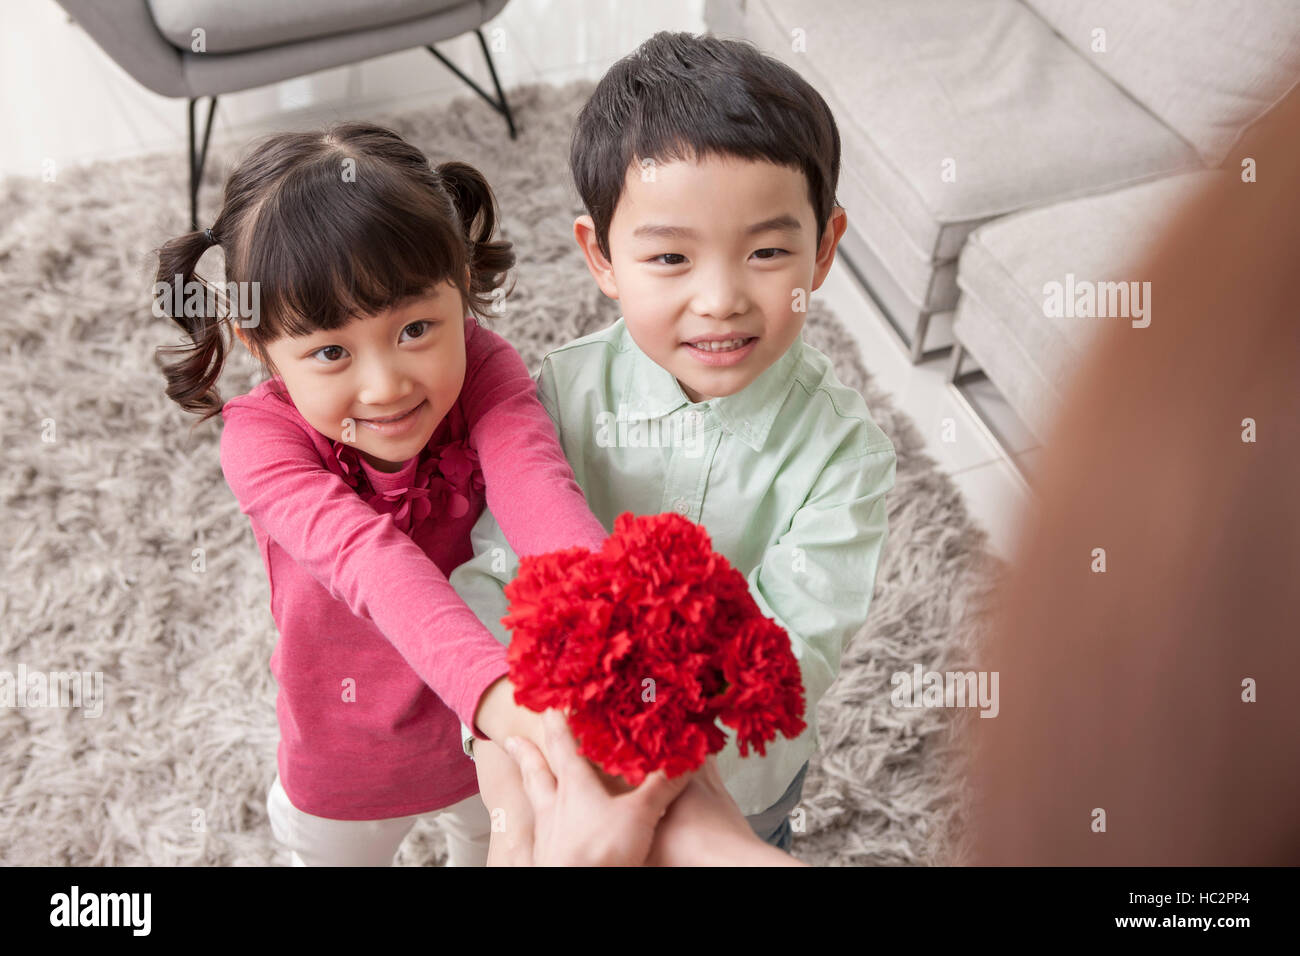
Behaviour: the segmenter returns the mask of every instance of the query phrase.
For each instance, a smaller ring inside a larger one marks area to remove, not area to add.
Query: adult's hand
[[[691,775],[683,774],[669,780],[662,770],[652,773],[636,788],[613,794],[592,766],[577,751],[577,745],[561,713],[551,710],[542,719],[546,733],[546,757],[526,738],[510,738],[505,742],[507,752],[517,761],[534,817],[533,864],[543,866],[641,865],[647,858],[659,822],[669,804],[684,790]]]
[[[657,830],[646,865],[663,866],[800,866],[804,864],[782,851],[765,843],[756,836],[739,807],[728,791],[717,768],[716,757],[711,754],[700,769],[691,775],[687,786],[668,809]]]

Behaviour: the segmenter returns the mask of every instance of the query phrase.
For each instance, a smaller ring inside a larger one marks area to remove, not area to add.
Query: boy
[[[619,513],[654,514],[672,510],[704,525],[718,550],[746,577],[757,605],[788,631],[805,682],[807,730],[792,742],[780,736],[761,757],[740,758],[733,739],[717,756],[723,780],[760,838],[788,851],[791,840],[789,815],[799,801],[808,759],[817,747],[817,704],[838,673],[842,648],[864,623],[887,530],[885,495],[893,486],[896,460],[891,442],[871,420],[861,395],[838,382],[828,359],[800,339],[808,295],[824,281],[847,223],[833,199],[839,166],[839,136],[826,102],[796,72],[744,42],[660,32],[607,71],[577,119],[571,150],[571,169],[588,214],[575,220],[574,234],[600,290],[622,304],[618,322],[550,352],[541,363],[537,387],[590,507],[608,529]],[[461,726],[489,809],[505,808],[504,831],[494,832],[491,862],[527,862],[531,822],[517,768],[503,750]],[[487,510],[472,532],[476,557],[453,572],[450,583],[503,644],[504,587],[517,571],[517,559]]]

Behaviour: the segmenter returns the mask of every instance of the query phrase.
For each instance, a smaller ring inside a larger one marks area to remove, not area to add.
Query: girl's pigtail
[[[506,275],[516,262],[510,241],[492,239],[496,224],[496,212],[493,194],[487,181],[477,169],[465,163],[453,161],[438,165],[436,172],[455,205],[469,249],[470,279],[470,292],[478,307],[477,312],[488,311],[495,297],[493,293],[500,287]]]
[[[186,411],[201,414],[198,424],[219,413],[223,404],[215,386],[224,366],[228,347],[219,316],[208,314],[206,284],[203,297],[191,296],[197,263],[211,244],[204,231],[196,231],[171,239],[158,250],[159,262],[157,278],[155,308],[162,304],[164,314],[171,318],[190,336],[191,344],[157,347],[154,356],[167,381],[166,394]],[[186,300],[201,300],[200,315],[187,315]],[[168,364],[162,361],[162,353],[182,355],[178,361]]]

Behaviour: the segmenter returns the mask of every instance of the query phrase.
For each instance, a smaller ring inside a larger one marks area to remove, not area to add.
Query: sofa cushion
[[[1090,63],[1100,70],[1194,146],[1208,165],[1218,166],[1244,129],[1294,87],[1300,71],[1300,4],[1294,0],[1087,0],[1024,0]],[[1104,30],[1105,52],[1094,51],[1094,30]]]
[[[855,208],[868,212],[854,221],[878,256],[894,271],[911,300],[930,309],[951,305],[955,295],[951,280],[935,281],[936,264],[955,258],[969,232],[981,223],[1019,209],[1097,193],[1201,165],[1195,151],[1083,58],[1019,0],[824,0],[812,14],[804,0],[749,0],[743,15],[747,37],[799,70],[826,98],[839,124],[843,147],[840,194],[853,220]],[[944,162],[955,163],[955,181],[944,180]]]
[[[998,388],[1037,435],[1059,402],[1065,384],[1100,329],[1119,322],[1142,335],[1141,324],[1178,321],[1160,310],[1160,289],[1142,289],[1144,257],[1151,238],[1161,235],[1171,216],[1193,195],[1225,172],[1199,171],[1021,213],[985,225],[972,233],[959,259],[958,283],[962,293],[954,324],[954,336],[969,349]],[[1076,305],[1085,284],[1138,282],[1143,317],[1131,300],[1128,315],[1103,315],[1099,297],[1094,318],[1076,314],[1081,310],[1065,302],[1067,289]],[[1049,308],[1048,283],[1057,283],[1062,309]]]
[[[203,28],[204,52],[211,54],[232,53],[382,26],[421,18],[465,4],[466,0],[349,0],[205,0],[147,0],[158,30],[174,45],[186,51],[193,50],[193,30]]]

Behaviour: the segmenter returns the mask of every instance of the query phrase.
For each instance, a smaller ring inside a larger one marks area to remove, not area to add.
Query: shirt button
[[[673,504],[673,509],[679,514],[685,516],[690,510],[688,501],[683,498],[678,498]]]

